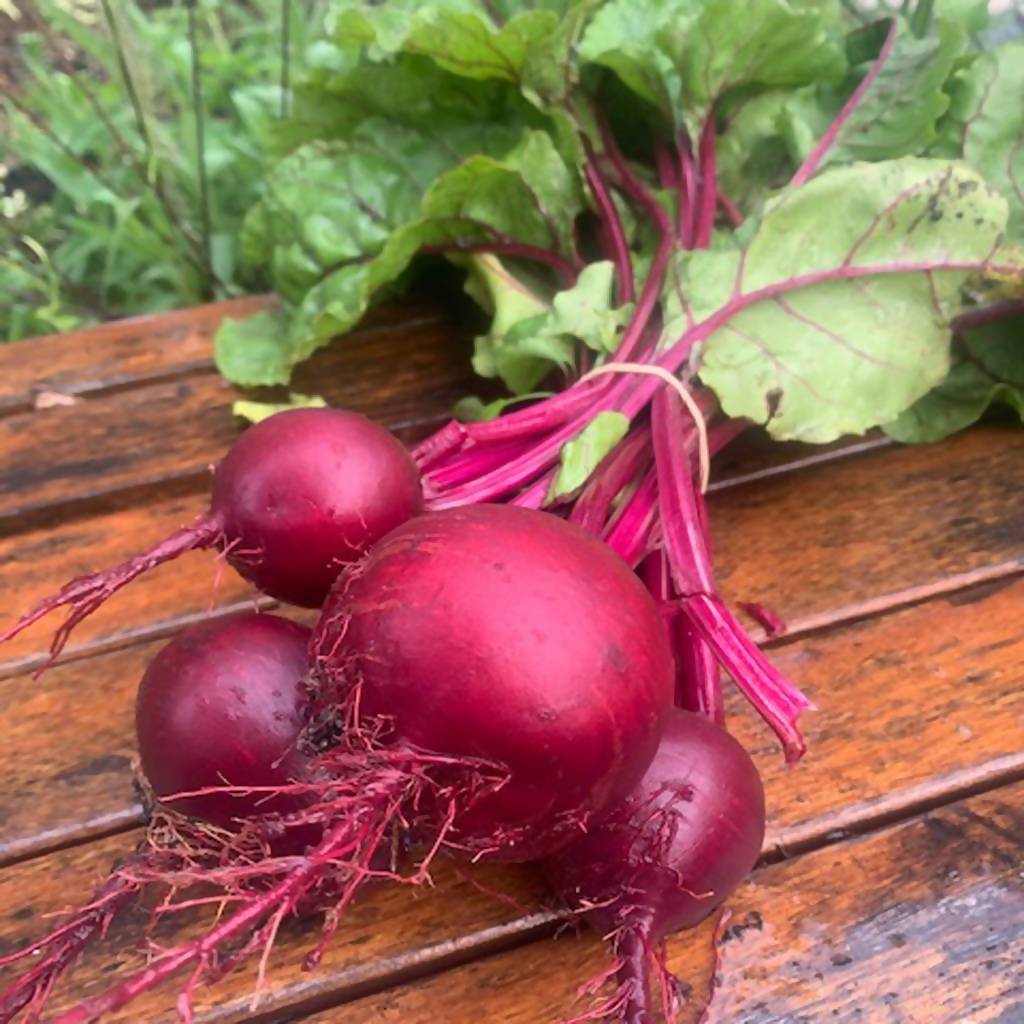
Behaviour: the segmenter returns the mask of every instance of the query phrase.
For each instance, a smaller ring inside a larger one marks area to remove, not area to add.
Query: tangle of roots
[[[320,913],[324,917],[318,941],[306,957],[305,968],[315,968],[353,899],[367,882],[379,878],[412,885],[429,881],[431,864],[441,849],[450,846],[448,833],[457,814],[507,777],[495,766],[464,758],[452,758],[406,749],[389,749],[379,743],[379,726],[358,729],[352,739],[320,754],[307,781],[266,788],[267,795],[288,794],[302,797],[302,810],[285,815],[268,814],[241,824],[239,832],[222,831],[164,811],[153,819],[143,844],[114,870],[88,903],[43,938],[1,960],[1,965],[36,956],[34,965],[0,993],[0,1024],[37,1021],[56,983],[89,945],[103,937],[116,916],[145,897],[153,905],[147,939],[156,923],[183,911],[212,906],[217,917],[196,936],[165,948],[148,939],[147,964],[98,995],[82,1001],[56,1019],[58,1024],[85,1024],[122,1007],[179,973],[189,971],[176,1003],[185,1024],[193,1020],[193,1001],[198,986],[214,984],[244,961],[257,957],[259,966],[254,999],[258,999],[275,939],[286,918]],[[405,869],[395,854],[400,836],[414,835],[421,848]],[[294,840],[311,832],[321,838],[302,849]]]

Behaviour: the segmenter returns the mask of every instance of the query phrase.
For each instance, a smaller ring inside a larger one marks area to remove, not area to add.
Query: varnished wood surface
[[[786,771],[770,735],[736,697],[730,701],[730,725],[763,767],[771,805],[766,864],[735,902],[734,933],[723,946],[724,982],[712,1024],[808,1024],[819,1021],[929,1023],[924,965],[945,964],[958,934],[942,908],[990,898],[980,829],[1017,831],[1024,763],[1024,644],[1019,623],[1024,601],[1024,523],[1017,510],[1024,477],[1024,433],[992,426],[935,447],[905,449],[877,440],[826,453],[746,442],[724,458],[710,506],[719,577],[729,599],[764,601],[787,620],[793,635],[770,641],[771,656],[804,687],[820,709],[803,719],[812,752],[800,767]],[[235,395],[214,376],[207,347],[222,310],[206,309],[91,332],[97,365],[82,359],[73,337],[26,343],[29,364],[0,391],[0,625],[67,577],[121,560],[199,514],[205,499],[206,470],[238,431],[227,411]],[[246,605],[252,593],[226,568],[215,591],[217,561],[195,553],[133,585],[80,629],[64,663],[32,682],[50,632],[44,623],[0,651],[0,727],[5,737],[5,786],[0,789],[0,953],[40,930],[42,918],[97,882],[112,858],[130,848],[142,813],[131,783],[131,704],[138,677],[164,636],[199,616]],[[531,869],[442,865],[432,890],[386,887],[368,895],[347,919],[318,973],[299,972],[302,954],[316,941],[312,924],[292,924],[281,938],[261,1007],[250,1008],[252,974],[240,973],[201,997],[198,1021],[283,1021],[340,1003],[316,1022],[417,1021],[434,1017],[546,1024],[571,1011],[571,989],[604,963],[592,938],[547,938],[559,921]],[[380,311],[366,331],[327,352],[297,385],[415,432],[442,418],[454,397],[478,388],[468,369],[466,338],[439,309],[421,305]],[[976,932],[966,928],[937,1023],[971,1023],[971,987],[985,996],[977,1021],[1024,1024],[1020,989],[1003,977],[1021,953],[1000,928],[997,957],[979,958]],[[872,978],[894,954],[864,953],[860,969],[828,958],[851,929],[864,937],[889,904],[913,918],[913,961],[895,1004]],[[131,917],[84,963],[60,999],[94,990],[135,953],[144,922]],[[967,807],[977,823],[949,845],[957,876],[931,881],[937,851],[916,840],[922,822],[954,820]],[[691,1023],[710,974],[710,935],[708,927],[672,942],[672,959],[695,993]],[[172,1022],[173,991],[163,991],[111,1020]],[[50,389],[80,398],[73,406],[34,409],[33,396]],[[1015,904],[1006,921],[1019,932],[1021,913]],[[862,862],[878,881],[864,891]],[[1004,859],[1024,845],[1003,839]],[[761,929],[741,925],[761,913]]]
[[[63,335],[52,335],[0,346],[0,416],[31,410],[42,394],[77,398],[211,370],[211,337],[223,318],[239,318],[273,305],[273,298],[263,296],[240,299],[161,315],[130,318]]]
[[[720,945],[719,988],[704,1024],[1017,1024],[1024,1019],[1024,897],[1020,853],[1024,821],[1024,787],[1019,785],[952,805],[861,840],[846,842],[757,872],[731,901],[731,916]],[[548,940],[312,1017],[307,1024],[431,1024],[440,1018],[448,1024],[534,1024],[552,1022],[587,1008],[575,998],[576,987],[605,968],[608,956],[596,936],[567,934],[555,941]],[[712,974],[713,920],[698,928],[670,939],[668,965],[692,991],[678,1024],[697,1024]]]

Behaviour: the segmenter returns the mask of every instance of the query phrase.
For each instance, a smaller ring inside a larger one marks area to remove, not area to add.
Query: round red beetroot
[[[586,833],[545,862],[545,871],[556,890],[575,903],[600,907],[590,913],[596,930],[605,935],[631,921],[640,922],[652,942],[668,933],[697,924],[725,900],[753,868],[761,851],[765,828],[765,799],[761,778],[747,751],[730,734],[703,716],[676,709],[668,720],[656,755],[638,785],[625,800],[592,819]]]
[[[321,605],[342,566],[359,558],[375,541],[422,509],[422,496],[418,472],[407,451],[391,433],[360,414],[342,410],[317,408],[289,410],[270,417],[244,432],[215,471],[210,514],[230,544],[228,559],[234,568],[266,594],[295,605],[312,608]]]
[[[299,799],[279,797],[268,801],[260,794],[213,793],[171,801],[170,796],[216,786],[275,786],[302,778],[307,762],[295,745],[304,724],[305,693],[302,682],[307,672],[309,629],[294,622],[269,614],[246,613],[187,628],[154,657],[143,676],[136,702],[136,727],[142,770],[157,796],[178,811],[227,828],[235,820],[270,812],[286,812],[301,806]]]
[[[67,619],[54,636],[50,655],[57,657],[76,625],[102,605],[109,597],[149,570],[199,548],[218,548],[238,572],[269,596],[303,607],[320,607],[343,566],[359,559],[375,541],[423,508],[419,474],[413,459],[393,435],[359,414],[333,409],[291,409],[269,417],[242,434],[215,470],[210,510],[191,525],[182,527],[149,549],[116,566],[70,580],[58,593],[42,600],[0,636],[0,644],[55,609],[68,607]]]
[[[509,506],[479,505],[428,514],[405,523],[373,548],[369,556],[339,581],[324,608],[315,643],[321,670],[342,680],[342,690],[359,684],[361,717],[389,720],[388,743],[442,754],[478,758],[505,766],[509,782],[456,819],[454,839],[503,859],[531,859],[564,843],[588,814],[631,790],[651,761],[672,702],[673,666],[664,626],[650,595],[629,568],[601,540],[549,514]]]

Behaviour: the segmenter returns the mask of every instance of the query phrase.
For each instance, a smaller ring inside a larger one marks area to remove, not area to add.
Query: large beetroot
[[[478,759],[503,766],[508,781],[455,819],[451,840],[508,859],[528,859],[556,848],[594,810],[629,791],[650,763],[672,701],[673,669],[666,633],[655,604],[637,577],[600,541],[553,516],[508,506],[479,505],[419,516],[391,533],[356,569],[342,577],[325,606],[315,641],[318,670],[333,706],[356,699],[362,722],[384,721],[383,741],[390,745]]]

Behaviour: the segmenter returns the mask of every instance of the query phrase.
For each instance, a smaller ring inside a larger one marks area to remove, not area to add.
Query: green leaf
[[[924,37],[918,39],[901,20],[890,55],[865,95],[843,127],[825,161],[839,163],[861,160],[876,161],[924,153],[937,136],[936,124],[949,107],[949,98],[944,88],[957,60],[966,50],[967,36],[963,26],[951,20],[937,19]],[[868,71],[868,66],[861,66],[859,78]]]
[[[230,381],[245,386],[255,386],[287,384],[292,366],[289,354],[287,319],[281,310],[267,310],[243,319],[224,319],[217,331],[214,341],[214,359],[219,372]]]
[[[550,486],[546,500],[547,504],[575,493],[588,479],[602,461],[627,434],[630,424],[629,418],[619,412],[603,411],[597,414],[578,435],[562,447],[559,468]]]
[[[685,253],[675,268],[666,302],[679,310],[665,331],[686,322],[707,335],[700,363],[700,377],[717,394],[727,414],[765,424],[774,437],[823,443],[891,421],[943,379],[949,368],[949,320],[963,306],[961,288],[990,256],[1006,222],[1007,204],[969,168],[944,161],[909,159],[830,170],[802,187],[787,189],[766,206],[762,221],[751,226],[743,253],[719,251]],[[674,289],[688,301],[684,307]]]
[[[254,424],[280,412],[298,408],[323,408],[327,406],[326,400],[319,396],[311,396],[295,393],[290,393],[287,402],[275,403],[268,403],[244,400],[234,402],[232,406],[232,414]]]
[[[473,368],[481,376],[490,378],[499,377],[514,394],[520,395],[532,391],[554,366],[570,367],[573,355],[571,338],[549,331],[549,304],[494,256],[473,256],[467,263],[470,271],[466,289],[493,317],[490,332],[475,339]]]
[[[516,13],[497,25],[475,0],[451,0],[423,3],[412,0],[392,0],[388,3],[349,2],[337,4],[333,12],[333,36],[343,45],[361,44],[369,47],[370,57],[380,59],[401,51],[427,56],[442,68],[464,77],[475,79],[500,79],[518,83],[525,62],[533,47],[552,35],[559,26],[558,13],[547,10],[529,10]]]
[[[1024,422],[1024,321],[1018,320],[976,330],[960,341],[954,366],[946,379],[892,422],[884,425],[884,431],[897,440],[909,443],[938,441],[972,425],[992,406],[1002,406],[1014,411]]]
[[[839,4],[830,0],[758,0],[683,0],[674,4],[652,0],[610,0],[591,20],[579,46],[580,60],[610,67],[633,92],[658,108],[670,122],[697,135],[709,109],[731,93],[783,86],[790,87],[841,76],[846,65],[839,42]]]
[[[952,138],[963,157],[983,174],[988,182],[1000,190],[1011,202],[1008,236],[1012,241],[1024,242],[1024,43],[1010,43],[980,57],[956,75],[951,87],[953,96],[948,123],[945,127],[947,138]]]
[[[553,331],[577,338],[597,353],[612,352],[617,346],[621,330],[628,321],[634,307],[631,303],[613,309],[615,278],[614,265],[609,261],[602,261],[585,266],[573,288],[557,293],[552,300],[553,311],[549,324]]]
[[[676,64],[682,71],[684,95],[689,106],[709,107],[727,92],[741,88],[793,86],[840,77],[846,66],[838,40],[839,4],[830,0],[726,0],[711,0],[705,3],[691,32],[686,34],[683,47],[675,52]]]
[[[666,3],[661,0],[612,0],[601,7],[589,22],[579,44],[579,57],[582,62],[606,66],[616,73],[623,82],[639,96],[658,108],[669,121],[675,121],[681,108],[682,83],[680,72],[673,57],[677,45],[673,41],[674,36],[685,36],[699,10],[701,0],[688,0],[682,3]]]
[[[424,217],[465,223],[468,234],[481,229],[483,238],[501,236],[563,253],[573,252],[573,224],[582,207],[582,190],[577,175],[566,165],[548,134],[531,130],[517,147],[500,159],[483,155],[471,157],[438,179],[423,198],[422,209]]]

